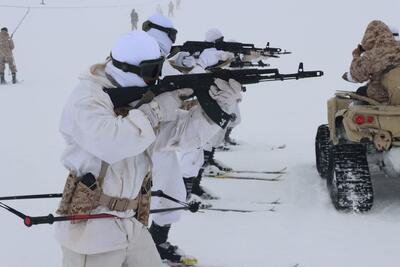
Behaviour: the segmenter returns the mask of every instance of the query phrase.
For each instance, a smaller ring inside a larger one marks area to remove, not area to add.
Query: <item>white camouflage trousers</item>
[[[143,226],[130,237],[127,233],[127,237],[129,240],[129,246],[125,249],[121,249],[103,253],[95,254],[80,254],[63,247],[62,246],[63,260],[63,267],[162,267],[166,266],[162,262],[153,240],[146,227]],[[103,235],[108,233],[99,233]]]
[[[153,167],[152,173],[153,175],[153,184],[152,191],[162,190],[166,194],[181,201],[186,201],[186,191],[182,176],[181,168],[178,159],[177,153],[173,151],[166,151],[162,152],[157,152],[152,155]],[[155,223],[162,226],[178,222],[182,213],[181,209],[176,211],[172,211],[153,214],[152,219]],[[151,202],[151,209],[159,209],[181,207],[181,205],[164,198],[152,197]]]

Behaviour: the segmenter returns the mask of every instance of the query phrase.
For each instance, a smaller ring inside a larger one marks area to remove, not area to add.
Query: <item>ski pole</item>
[[[56,198],[60,198],[62,197],[62,193],[51,193],[49,194],[42,194],[24,195],[20,195],[8,196],[0,197],[0,201],[7,200],[13,200],[32,199],[37,199]],[[160,190],[156,191],[152,191],[151,195],[154,196],[160,197],[164,197],[169,199],[173,201],[179,201],[167,195],[162,191]]]
[[[19,23],[14,30],[11,35],[11,38],[13,38],[13,36],[20,26],[27,16],[30,11],[30,7],[29,6],[25,14]]]
[[[152,191],[152,194],[150,195],[154,196],[161,197],[172,201],[187,207],[189,206],[189,203],[183,202],[166,194],[161,190],[157,190],[159,191]]]
[[[31,227],[32,225],[47,224],[52,224],[55,222],[65,221],[88,220],[92,219],[113,218],[119,218],[118,216],[110,214],[103,213],[97,214],[78,214],[62,216],[55,216],[52,214],[45,216],[29,216],[1,202],[0,203],[0,207],[5,209],[10,212],[22,219],[26,227]],[[189,210],[193,212],[197,211],[200,203],[194,203],[188,206],[166,209],[162,209],[150,210],[150,213],[157,213],[170,211],[177,210]]]
[[[61,198],[63,194],[59,193],[52,193],[50,194],[44,194],[26,195],[20,195],[12,196],[0,197],[0,201],[7,200],[13,200],[30,199],[37,199],[54,198]]]
[[[116,218],[117,216],[110,214],[100,213],[102,214],[86,214],[76,215],[58,216],[54,216],[50,214],[46,216],[29,216],[24,214],[5,204],[0,202],[0,207],[1,207],[9,211],[22,219],[23,219],[24,223],[27,227],[31,227],[32,225],[45,224],[53,224],[54,222],[61,221],[87,220],[91,219],[110,218]]]
[[[159,213],[175,211],[180,210],[189,210],[190,208],[186,206],[182,207],[168,208],[160,209],[156,209],[150,210],[150,214],[154,214]],[[194,210],[193,212],[195,212]]]
[[[33,225],[46,224],[52,224],[55,222],[65,221],[88,220],[94,219],[113,218],[121,218],[115,215],[103,213],[97,214],[78,214],[62,216],[55,216],[52,214],[45,216],[30,216],[26,215],[19,211],[1,202],[0,203],[0,207],[3,208],[17,216],[23,220],[25,226],[30,227]],[[200,210],[205,210],[220,211],[227,212],[225,211],[245,213],[254,212],[263,212],[268,211],[272,212],[276,210],[273,208],[266,210],[247,210],[229,209],[225,209],[206,207],[201,207],[199,202],[190,202],[187,206],[171,208],[150,210],[150,214],[180,210],[188,210],[194,213]]]
[[[189,206],[181,207],[158,209],[150,210],[150,214],[158,213],[174,211],[181,210],[188,210],[194,213],[198,211],[199,210],[208,210],[212,211],[231,212],[243,213],[264,212],[276,212],[275,207],[269,208],[271,209],[261,210],[253,210],[237,209],[219,208],[215,208],[199,205],[202,203],[198,202],[194,202],[192,203],[188,203]]]
[[[46,216],[35,216],[37,217],[26,216],[24,220],[24,224],[28,227],[31,227],[32,225],[45,224],[53,224],[54,222],[65,221],[86,220],[94,219],[111,218],[118,218],[117,216],[110,214],[101,213],[99,214],[87,214],[89,215],[82,214],[63,216],[54,216],[50,214]]]

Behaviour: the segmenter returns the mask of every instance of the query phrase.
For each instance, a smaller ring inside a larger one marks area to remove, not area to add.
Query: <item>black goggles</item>
[[[121,62],[117,60],[112,57],[112,54],[110,54],[111,59],[114,66],[124,72],[130,72],[136,74],[142,78],[147,81],[153,81],[158,79],[161,74],[162,66],[165,59],[164,57],[157,58],[157,59],[141,61],[138,66],[130,64],[125,62]]]
[[[223,36],[219,38],[214,41],[214,43],[219,43],[224,41],[224,37]]]
[[[177,34],[178,32],[176,29],[172,28],[164,27],[147,20],[142,25],[142,30],[146,32],[150,30],[152,28],[159,30],[166,33],[172,42],[175,43]]]

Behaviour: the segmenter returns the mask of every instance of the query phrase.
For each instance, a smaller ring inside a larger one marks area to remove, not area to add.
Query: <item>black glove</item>
[[[187,200],[190,199],[191,194],[193,186],[193,182],[195,177],[183,177],[184,184],[185,184],[186,191],[187,195],[186,193],[186,198]]]

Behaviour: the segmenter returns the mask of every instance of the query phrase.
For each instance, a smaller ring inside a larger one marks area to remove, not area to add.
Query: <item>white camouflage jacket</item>
[[[145,114],[139,110],[133,109],[125,118],[115,115],[112,102],[107,94],[103,92],[102,87],[114,87],[105,76],[104,71],[99,71],[95,75],[85,74],[80,77],[80,82],[72,93],[62,113],[60,125],[60,130],[66,142],[66,148],[62,156],[62,162],[67,169],[78,176],[90,172],[97,177],[100,171],[102,160],[110,164],[104,180],[103,189],[105,194],[117,197],[136,198],[144,178],[151,166],[150,157],[155,151],[172,150],[189,151],[201,146],[213,135],[219,130],[219,126],[211,122],[204,114],[200,107],[192,110],[187,116],[181,116],[174,122],[165,123],[155,132]],[[99,253],[126,248],[128,244],[127,237],[119,220],[109,219],[100,219],[98,220],[90,220],[85,223],[71,224],[67,222],[57,224],[56,231],[56,239],[65,247],[78,253],[89,254]],[[106,207],[99,207],[93,213],[105,213],[115,214],[122,218],[128,218],[134,215],[134,211],[118,212],[109,211]]]

